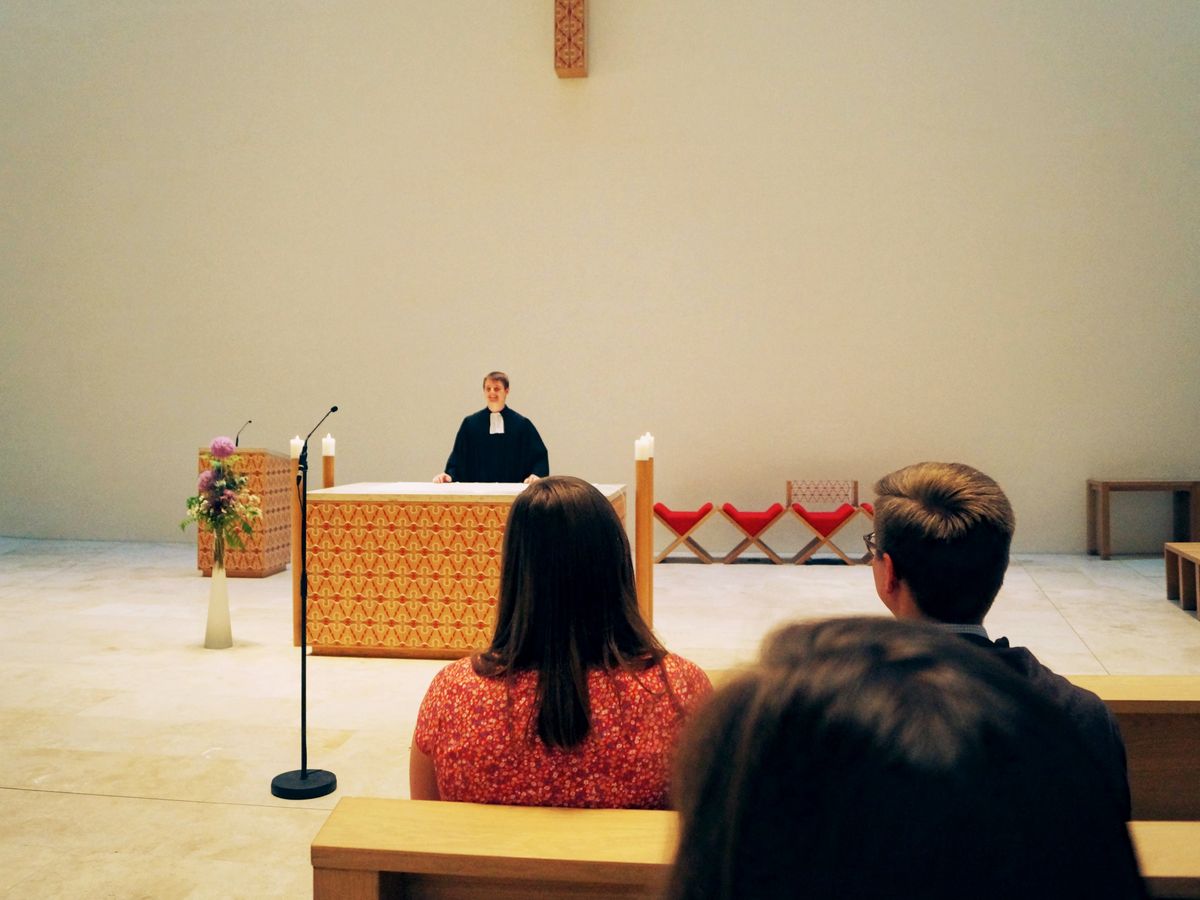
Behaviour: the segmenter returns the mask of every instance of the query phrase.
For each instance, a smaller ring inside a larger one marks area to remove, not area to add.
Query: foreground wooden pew
[[[1200,821],[1135,821],[1130,823],[1130,829],[1150,898],[1182,898],[1194,900],[1200,896]]]
[[[450,899],[486,897],[495,900],[528,896],[585,898],[658,896],[675,840],[675,816],[669,812],[550,809],[358,798],[344,798],[312,844],[315,900],[401,897]],[[1071,681],[1097,693],[1116,714],[1126,743],[1135,821],[1131,829],[1153,897],[1200,898],[1200,696],[1200,676],[1072,676]],[[712,672],[716,684],[731,673]]]
[[[1134,820],[1200,820],[1200,676],[1102,676],[1071,676],[1070,681],[1098,694],[1115,713],[1126,745]],[[1195,853],[1200,857],[1200,846]]]
[[[674,846],[676,817],[673,812],[640,810],[588,810],[362,798],[342,798],[312,843],[315,900],[370,900],[388,898],[444,900],[572,897],[576,900],[607,898],[647,898],[657,896]]]
[[[519,898],[652,898],[660,894],[674,846],[677,820],[673,812],[636,810],[586,810],[499,806],[390,799],[342,798],[312,843],[315,900],[375,900],[382,897],[415,900],[515,900]],[[1152,898],[1200,898],[1200,822],[1133,822],[1131,831]]]

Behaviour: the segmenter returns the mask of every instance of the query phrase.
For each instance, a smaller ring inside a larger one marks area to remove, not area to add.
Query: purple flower
[[[202,495],[211,488],[214,478],[214,473],[212,469],[205,469],[199,476],[197,492]]]
[[[210,451],[213,457],[220,459],[226,458],[234,454],[236,449],[233,440],[225,436],[219,436],[214,439],[210,446]]]

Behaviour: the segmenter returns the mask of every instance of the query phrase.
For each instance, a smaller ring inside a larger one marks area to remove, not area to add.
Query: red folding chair
[[[724,503],[721,510],[724,516],[744,535],[744,539],[724,557],[723,562],[727,564],[732,562],[751,546],[758,546],[774,564],[781,564],[785,561],[762,540],[761,535],[774,525],[785,512],[785,508],[780,503],[775,503],[767,510],[760,512],[741,511],[729,503]]]
[[[674,511],[660,502],[653,505],[654,516],[674,533],[676,539],[655,557],[654,563],[662,562],[676,547],[683,545],[708,565],[714,562],[712,555],[691,536],[715,512],[712,502],[707,502],[696,511]]]
[[[856,561],[847,556],[832,540],[848,523],[855,515],[857,508],[848,503],[844,503],[834,511],[810,511],[798,503],[794,503],[791,508],[800,521],[813,535],[812,539],[803,547],[791,561],[797,565],[804,564],[816,554],[822,547],[826,547],[848,565],[854,565]]]
[[[832,540],[854,517],[860,508],[858,504],[858,483],[854,480],[792,480],[787,482],[788,503],[800,523],[813,536],[790,561],[798,565],[806,563],[822,548],[826,548],[847,564],[852,565],[866,560],[860,557],[852,559]],[[835,505],[834,509],[817,510],[811,507]]]

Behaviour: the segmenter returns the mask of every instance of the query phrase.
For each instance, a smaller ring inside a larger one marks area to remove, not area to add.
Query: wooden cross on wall
[[[587,77],[586,28],[586,0],[555,0],[555,33],[554,62],[557,75],[561,78]]]

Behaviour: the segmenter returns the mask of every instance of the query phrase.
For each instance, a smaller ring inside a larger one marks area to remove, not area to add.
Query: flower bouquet
[[[224,649],[233,646],[224,560],[226,546],[243,549],[242,536],[253,532],[252,521],[261,515],[260,499],[248,490],[248,477],[238,474],[235,469],[238,459],[234,441],[223,436],[214,439],[203,459],[207,465],[198,478],[197,495],[187,498],[188,515],[181,523],[181,530],[194,520],[201,529],[211,530],[214,536],[212,576],[205,641],[205,648]]]
[[[242,536],[253,532],[253,520],[261,516],[260,499],[248,490],[248,478],[235,471],[238,459],[234,442],[228,436],[214,438],[204,459],[208,466],[199,476],[196,495],[187,499],[188,516],[179,524],[182,530],[195,521],[200,528],[210,530],[214,533],[213,566],[224,568],[224,552],[226,546],[243,549]]]

